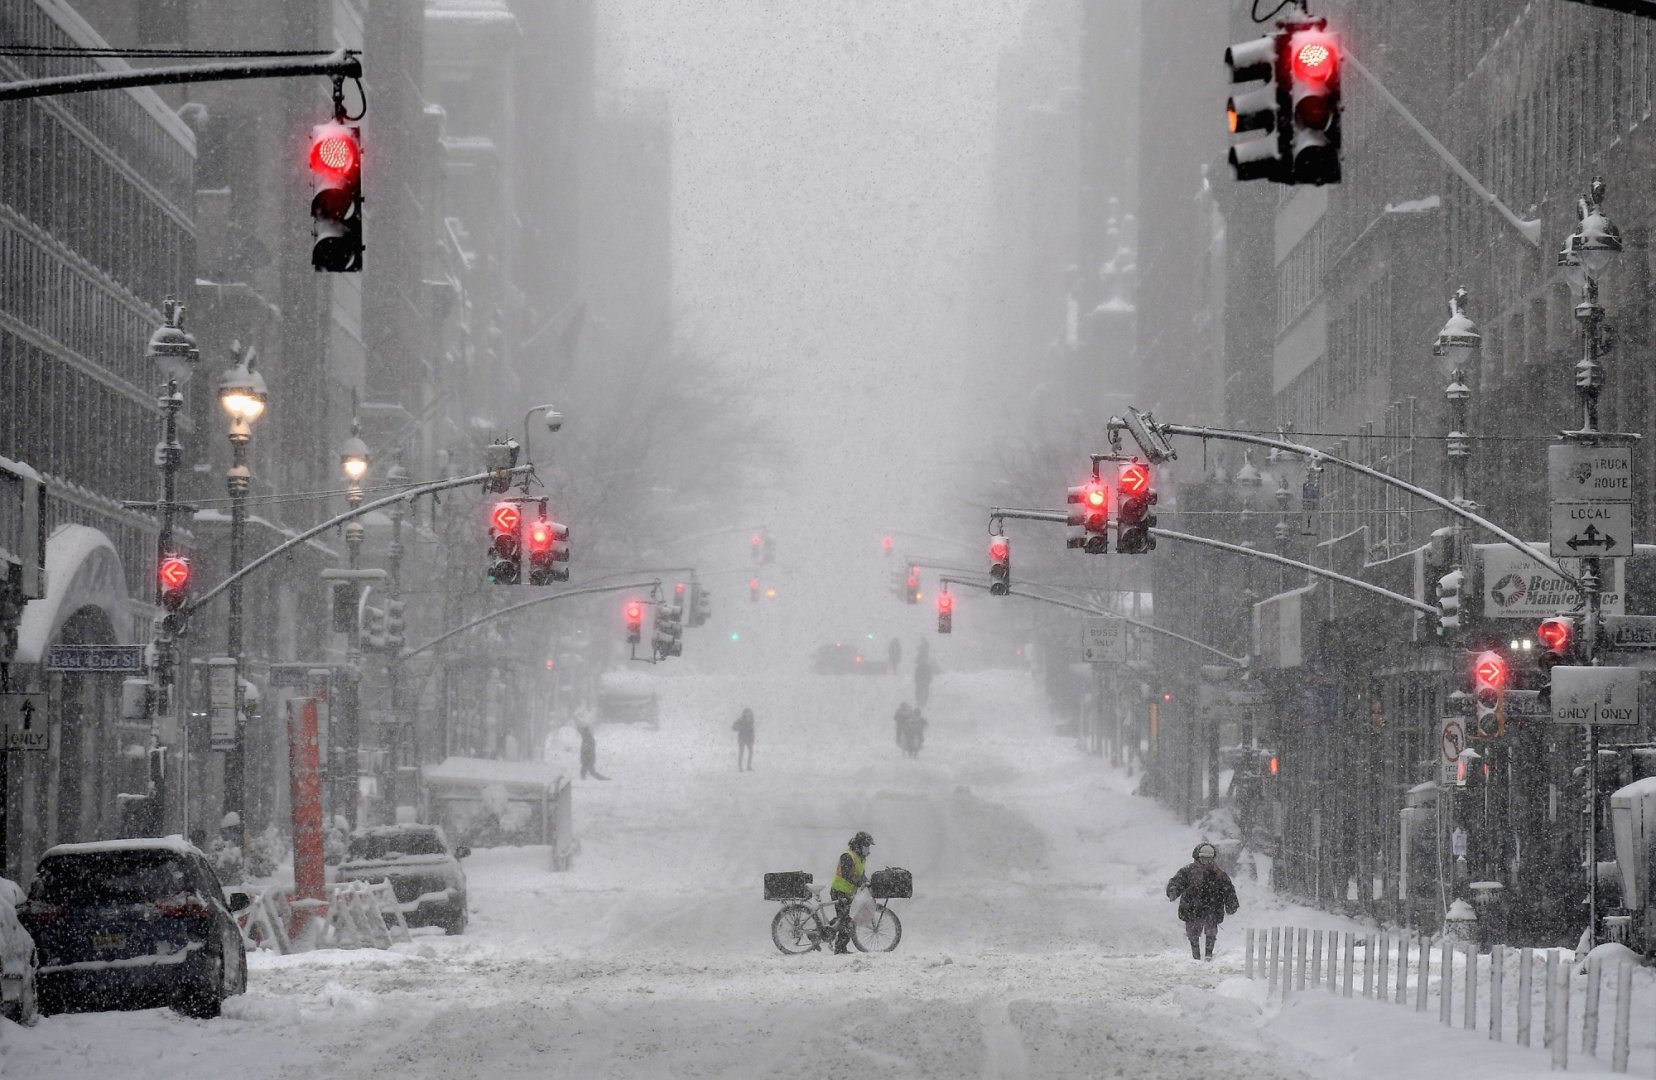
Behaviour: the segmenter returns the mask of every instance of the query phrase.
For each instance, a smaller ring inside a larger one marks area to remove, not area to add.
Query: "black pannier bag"
[[[766,900],[798,900],[809,899],[812,895],[810,887],[814,879],[812,873],[801,871],[764,874],[764,896]]]
[[[873,896],[878,899],[887,899],[896,898],[907,899],[912,898],[912,876],[909,870],[899,868],[887,868],[873,872],[870,876],[870,889]]]

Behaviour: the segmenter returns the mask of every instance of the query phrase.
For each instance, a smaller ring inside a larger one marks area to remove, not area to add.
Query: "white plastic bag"
[[[851,903],[850,913],[853,924],[871,925],[877,916],[877,906],[869,890],[865,888],[858,890]]]

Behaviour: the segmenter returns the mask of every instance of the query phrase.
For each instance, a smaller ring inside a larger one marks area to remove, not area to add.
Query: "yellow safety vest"
[[[857,886],[839,876],[838,870],[839,864],[836,860],[836,871],[831,886],[831,891],[846,894],[855,893]],[[864,860],[853,851],[848,849],[846,853],[851,856],[856,876],[860,879],[864,877]]]

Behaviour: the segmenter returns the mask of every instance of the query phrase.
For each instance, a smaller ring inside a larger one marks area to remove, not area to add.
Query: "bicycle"
[[[783,906],[773,918],[771,930],[773,941],[780,951],[788,955],[797,955],[818,949],[834,940],[837,930],[837,914],[832,896],[825,896],[829,886],[820,885],[809,889],[809,898],[782,898]],[[852,922],[851,943],[861,952],[889,952],[896,948],[902,936],[902,924],[896,913],[888,908],[889,898],[875,896],[876,914],[870,922]]]

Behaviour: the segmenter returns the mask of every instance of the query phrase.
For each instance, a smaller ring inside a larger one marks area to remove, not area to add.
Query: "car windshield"
[[[137,850],[79,853],[48,858],[41,863],[36,879],[37,898],[46,902],[74,907],[154,902],[190,889],[190,876],[180,857],[173,852]]]
[[[352,837],[350,844],[350,857],[354,859],[392,859],[405,855],[441,855],[445,853],[444,845],[435,832],[425,830],[362,834]]]

